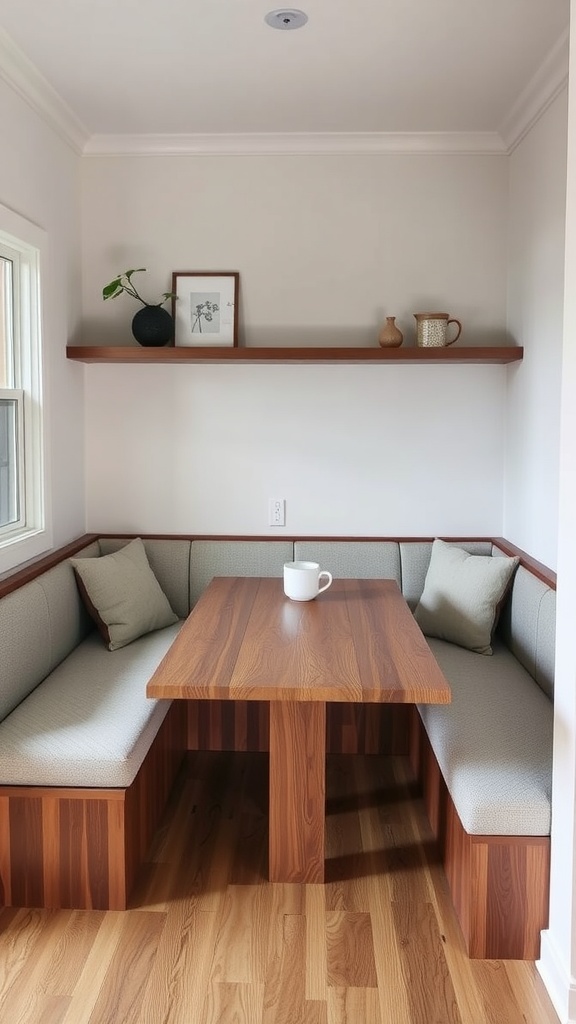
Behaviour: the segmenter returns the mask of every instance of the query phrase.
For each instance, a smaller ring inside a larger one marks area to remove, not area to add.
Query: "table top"
[[[358,702],[450,703],[451,690],[395,581],[386,579],[336,579],[329,589],[310,602],[295,602],[284,596],[282,578],[216,577],[207,587],[147,685],[147,696],[156,698]]]
[[[426,642],[395,580],[335,580],[330,588],[313,601],[292,601],[285,596],[281,578],[216,577],[204,592],[146,687],[149,697],[249,700],[313,700],[362,702],[449,703],[451,696],[450,687]]]

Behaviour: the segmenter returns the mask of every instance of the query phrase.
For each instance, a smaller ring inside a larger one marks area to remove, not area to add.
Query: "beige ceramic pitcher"
[[[417,324],[417,346],[422,347],[442,347],[451,345],[459,338],[462,328],[460,321],[450,317],[449,313],[431,312],[414,313]],[[449,324],[456,324],[457,332],[454,337],[448,340],[448,328]]]

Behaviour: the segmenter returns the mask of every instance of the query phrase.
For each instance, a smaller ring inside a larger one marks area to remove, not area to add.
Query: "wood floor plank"
[[[46,968],[45,975],[41,982],[43,989],[47,995],[62,996],[71,996],[79,979],[85,962],[93,945],[105,915],[102,910],[88,913],[81,911],[61,912],[65,927],[60,939],[54,946]]]
[[[209,988],[206,1011],[205,1024],[261,1024],[262,1020],[264,989],[264,984],[245,984],[233,982],[212,982]]]
[[[364,795],[358,787],[362,785],[356,774],[356,758],[335,756],[329,759],[327,778],[330,794],[327,804],[326,829],[326,868],[325,873],[327,909],[355,912],[369,912],[366,882],[366,878],[371,867],[362,838],[362,814],[367,812],[364,806]]]
[[[268,879],[268,791],[269,785],[268,754],[252,759],[246,759],[246,768],[242,775],[242,794],[241,811],[238,825],[237,842],[231,867],[230,882],[237,885],[261,884]]]
[[[412,1019],[400,946],[390,902],[382,894],[378,884],[380,877],[376,872],[373,878],[371,920],[375,954],[375,968],[377,980],[380,1011],[383,1024],[428,1024],[428,1017],[420,1022],[417,1018]]]
[[[435,915],[431,905],[418,903],[395,903],[392,907],[396,929],[402,954],[402,963],[411,1015],[408,1020],[426,1021],[426,1019],[442,1021],[446,1024],[462,1024],[452,981],[445,958]]]
[[[211,981],[247,984],[265,980],[267,971],[268,939],[269,922],[264,912],[265,902],[265,886],[229,886],[220,916],[220,923],[211,971]]]
[[[124,926],[124,912],[111,911],[105,913],[77,984],[74,989],[67,1011],[62,1019],[62,1024],[89,1024],[94,1007],[99,999],[109,965],[121,946]]]
[[[3,944],[0,948],[0,1020],[15,1021],[26,1020],[24,1014],[28,1014],[28,1019],[32,1019],[30,1007],[35,1004],[52,955],[54,945],[59,941],[65,929],[67,921],[67,913],[62,914],[52,911],[39,910],[35,911],[21,911],[14,919],[14,924],[18,924],[17,941],[9,945]]]
[[[463,1024],[484,1024],[484,1006],[479,992],[472,976],[471,962],[467,955],[461,930],[453,909],[448,883],[433,843],[430,826],[419,799],[413,799],[406,804],[402,825],[420,845],[421,868],[417,873],[417,886],[425,892],[437,918],[439,932]],[[409,779],[403,759],[394,759],[394,774],[402,788],[409,789]]]
[[[558,1019],[540,974],[534,970],[533,966],[530,962],[522,961],[505,961],[504,966],[509,977],[511,986],[527,1024],[558,1024]]]
[[[373,988],[364,989],[359,988],[333,987],[329,989],[327,1006],[328,1016],[328,1024],[355,1024],[359,1022],[363,1024],[384,1024],[381,1016],[379,998],[377,990]],[[385,1024],[392,1024],[390,1017]]]
[[[53,1017],[54,1005],[61,1001],[46,994],[43,985],[54,948],[66,930],[67,922],[67,914],[62,914],[47,910],[38,910],[28,922],[29,940],[26,969],[18,971],[16,981],[4,992],[0,1001],[0,1020],[9,1021],[13,1024],[25,1024],[47,1014]]]
[[[377,988],[372,928],[370,914],[332,911],[326,914],[328,986],[352,988]]]
[[[310,1000],[326,1000],[328,996],[328,984],[327,967],[328,963],[327,948],[326,917],[326,894],[327,886],[319,884],[308,884],[305,889],[306,948],[305,961],[306,978],[305,983],[305,999]]]
[[[209,977],[216,940],[218,918],[215,912],[200,911],[185,900],[176,900],[172,905],[166,921],[140,1007],[140,1024],[203,1024]]]
[[[485,961],[475,960],[472,964],[472,973],[482,998],[486,1020],[491,1024],[499,1024],[504,1021],[508,1024],[531,1024],[535,1020],[539,1020],[541,1006],[537,1006],[532,1009],[526,1004],[521,985],[513,986],[511,974],[507,971],[507,963],[503,961]]]
[[[48,1024],[59,1024],[69,1004],[69,998],[65,996],[46,995],[35,991],[23,1006],[20,1013],[15,1017],[11,1018],[10,1024]]]
[[[321,1000],[307,1000],[305,989],[306,923],[303,915],[285,915],[283,922],[283,945],[280,959],[271,974],[265,987],[262,1024],[327,1024],[327,1003]]]
[[[129,912],[124,915],[121,946],[116,951],[116,955],[111,959],[91,1017],[91,1023],[118,1020],[125,1024],[139,1024],[141,1004],[165,920],[164,916],[156,913],[135,913]]]

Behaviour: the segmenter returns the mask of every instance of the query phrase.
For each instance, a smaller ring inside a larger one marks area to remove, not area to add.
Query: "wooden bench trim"
[[[492,543],[508,556],[515,556],[519,558],[520,564],[524,567],[553,590],[557,590],[557,573],[530,556],[520,548],[503,538],[493,538]]]
[[[5,596],[37,578],[67,558],[75,554],[80,550],[98,539],[99,534],[86,534],[72,542],[28,563],[19,569],[4,575],[0,580],[0,599]]]

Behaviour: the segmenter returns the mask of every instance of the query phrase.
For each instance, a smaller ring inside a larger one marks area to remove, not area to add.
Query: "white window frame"
[[[14,276],[14,332],[13,363],[4,393],[17,399],[21,416],[21,452],[23,463],[20,488],[21,522],[0,529],[0,575],[48,550],[52,545],[51,519],[47,475],[45,471],[47,456],[47,421],[45,400],[41,303],[40,298],[41,272],[46,259],[47,237],[44,230],[0,203],[0,254],[5,255],[16,254],[17,271]]]
[[[26,522],[25,483],[24,434],[24,392],[19,389],[0,388],[0,402],[6,400],[13,402],[16,411],[15,420],[15,442],[16,450],[14,459],[16,482],[15,488],[17,495],[16,503],[18,510],[18,517],[5,525],[0,525],[0,539],[10,538],[10,536],[20,533]],[[0,485],[2,482],[2,466],[0,462]],[[2,498],[2,492],[0,487],[0,503]]]

